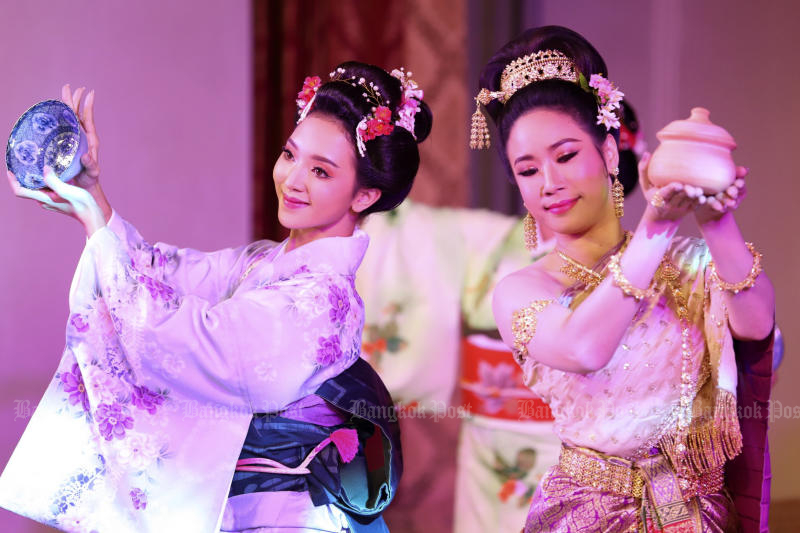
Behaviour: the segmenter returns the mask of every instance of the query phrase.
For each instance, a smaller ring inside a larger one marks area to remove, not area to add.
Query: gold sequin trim
[[[558,467],[563,472],[579,484],[620,495],[642,498],[644,485],[644,480],[640,472],[634,468],[631,462],[622,458],[601,454],[588,449],[563,446],[561,450]]]
[[[527,345],[535,335],[539,313],[555,300],[550,299],[533,301],[528,307],[515,311],[512,316],[512,330],[514,337],[514,347],[519,363],[528,355]]]
[[[598,490],[640,499],[643,497],[647,483],[640,469],[635,463],[620,457],[603,454],[587,448],[562,446],[558,464],[558,469],[579,484]],[[722,489],[724,482],[724,465],[720,465],[698,474],[679,475],[678,479],[682,495],[686,499],[715,493]]]

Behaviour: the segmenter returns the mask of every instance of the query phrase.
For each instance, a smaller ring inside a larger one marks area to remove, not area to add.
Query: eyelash
[[[326,170],[321,167],[317,166],[312,168],[311,171],[316,176],[322,178],[329,178],[330,176]],[[294,157],[293,153],[286,147],[282,148],[283,157],[289,161],[293,161]]]
[[[569,161],[576,156],[578,152],[574,151],[560,156],[556,159],[558,163],[564,164]],[[519,175],[525,177],[529,177],[534,175],[538,172],[538,168],[532,167],[519,172]]]
[[[560,163],[565,163],[572,159],[579,152],[575,151],[563,155],[558,157],[557,160]]]
[[[313,173],[318,177],[329,178],[330,176],[329,175],[323,168],[319,167],[316,167],[312,168],[312,173]]]

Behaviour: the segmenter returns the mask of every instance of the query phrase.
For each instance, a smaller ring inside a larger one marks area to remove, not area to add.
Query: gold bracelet
[[[522,364],[523,360],[528,354],[527,345],[535,335],[537,324],[537,314],[554,301],[549,299],[547,300],[535,300],[527,307],[513,312],[512,319],[512,330],[514,337],[514,349],[518,364]]]
[[[621,289],[625,295],[633,297],[637,302],[643,299],[650,297],[653,293],[653,289],[649,287],[646,289],[641,289],[633,286],[630,282],[624,275],[621,270],[620,261],[621,251],[611,257],[609,261],[608,268],[611,272],[613,276],[613,281],[616,286]]]
[[[709,261],[710,275],[710,281],[717,285],[720,290],[728,291],[737,294],[741,291],[746,290],[754,286],[757,278],[763,270],[761,264],[762,254],[755,250],[754,245],[750,242],[745,242],[746,246],[753,256],[753,262],[751,270],[745,279],[737,283],[729,283],[722,280],[717,273],[715,265],[713,261]]]

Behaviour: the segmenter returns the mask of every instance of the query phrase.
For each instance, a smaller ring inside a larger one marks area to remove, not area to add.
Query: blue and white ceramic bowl
[[[40,189],[46,187],[43,178],[43,169],[45,165],[51,166],[62,181],[66,182],[78,175],[82,168],[80,158],[87,150],[86,138],[79,124],[77,116],[69,106],[57,100],[48,100],[36,104],[26,111],[18,120],[12,129],[6,152],[6,166],[14,174],[21,185],[29,189]]]

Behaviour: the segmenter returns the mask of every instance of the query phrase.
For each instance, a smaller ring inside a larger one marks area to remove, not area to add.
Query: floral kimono
[[[354,276],[368,245],[368,236],[357,229],[352,237],[324,238],[287,252],[284,245],[263,241],[244,247],[207,253],[145,243],[135,229],[115,214],[109,224],[89,238],[72,281],[65,350],[55,375],[0,479],[0,506],[66,531],[111,533],[218,532],[223,521],[235,522],[228,499],[232,478],[248,432],[253,429],[254,413],[280,413],[321,389],[336,397],[336,388],[325,384],[345,373],[359,359],[364,306],[354,287]],[[341,511],[329,503],[321,513],[304,492],[300,498],[283,499],[282,523],[259,524],[270,527],[303,527],[306,514],[346,525]],[[260,499],[258,505],[269,505],[270,499]]]
[[[670,275],[656,275],[657,296],[642,300],[631,324],[613,357],[603,369],[585,374],[560,371],[517,353],[528,385],[549,403],[555,418],[555,430],[563,444],[559,463],[546,474],[535,495],[524,531],[597,532],[727,532],[743,525],[746,531],[759,531],[759,503],[765,499],[762,485],[765,463],[765,422],[745,413],[740,426],[736,398],[745,399],[753,406],[768,399],[770,358],[769,339],[737,364],[737,356],[720,290],[709,282],[706,268],[711,257],[705,244],[697,239],[675,238],[666,256],[675,268]],[[569,288],[552,304],[575,308],[590,292],[581,284]],[[684,322],[675,315],[678,300],[687,308]],[[681,389],[688,391],[689,412],[681,409]],[[688,424],[678,430],[677,420],[683,414],[691,415]],[[754,385],[753,368],[760,372],[766,368],[767,377],[756,376]],[[594,268],[602,272],[608,256]],[[749,457],[743,466],[738,459]],[[751,471],[742,476],[742,467]]]

